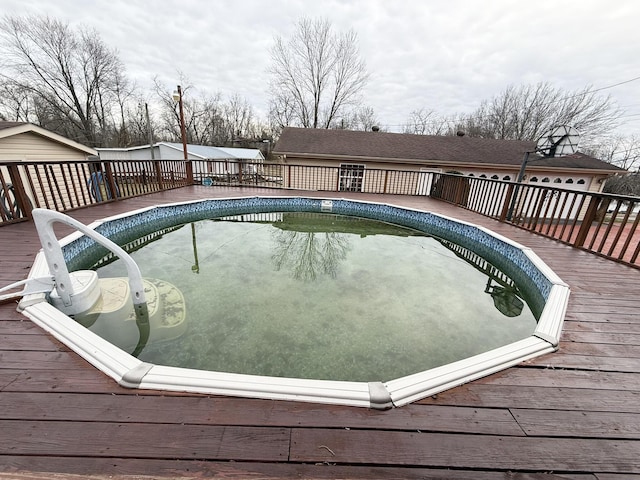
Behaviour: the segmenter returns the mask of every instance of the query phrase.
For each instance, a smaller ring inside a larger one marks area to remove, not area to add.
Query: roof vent
[[[372,131],[374,132],[378,132],[380,130],[379,126],[375,125],[371,127]]]
[[[460,137],[461,137],[465,136],[465,132],[460,130],[456,132],[456,135]]]

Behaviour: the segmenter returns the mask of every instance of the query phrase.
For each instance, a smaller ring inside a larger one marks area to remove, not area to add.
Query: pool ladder
[[[48,267],[50,275],[30,278],[1,288],[0,293],[24,286],[21,292],[0,295],[0,302],[36,293],[49,293],[51,303],[66,314],[72,316],[88,310],[96,303],[101,293],[96,272],[87,270],[69,272],[64,257],[62,249],[53,229],[54,223],[62,223],[82,233],[118,256],[125,264],[137,323],[144,326],[149,324],[149,315],[142,277],[139,268],[133,259],[119,246],[99,233],[67,215],[51,210],[37,208],[32,211],[34,221]]]

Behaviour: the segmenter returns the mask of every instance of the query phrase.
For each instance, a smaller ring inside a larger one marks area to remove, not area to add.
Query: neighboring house
[[[193,173],[197,175],[216,174],[238,174],[238,164],[245,162],[258,163],[264,162],[264,157],[261,151],[257,149],[207,146],[188,144],[187,149],[188,159],[194,161]],[[148,160],[152,158],[162,160],[181,160],[185,158],[182,143],[159,142],[154,144],[127,148],[97,148],[101,160]]]
[[[86,160],[90,157],[97,155],[97,151],[74,141],[35,125],[29,123],[0,121],[0,161],[53,161]]]
[[[4,163],[0,168],[0,207],[8,219],[17,214],[14,183],[21,183],[32,205],[54,206],[51,183],[67,184],[69,188],[81,189],[85,186],[86,178],[82,176],[83,167],[72,165],[76,162],[85,162],[93,157],[97,157],[97,151],[93,149],[38,126],[29,123],[0,121],[0,163]],[[71,203],[66,190],[62,188],[61,201]],[[38,166],[28,165],[30,161],[47,162]]]
[[[378,175],[367,175],[367,171],[378,169],[389,170],[406,170],[424,173],[424,179],[414,175],[415,194],[427,194],[431,183],[431,172],[454,172],[469,176],[509,181],[516,180],[525,152],[535,150],[536,142],[477,138],[462,136],[433,136],[361,131],[293,128],[288,127],[283,130],[273,152],[284,164],[338,167],[331,182],[343,191],[374,191]],[[608,176],[625,171],[604,161],[579,153],[570,156],[554,158],[541,158],[535,155],[530,156],[525,178],[526,182],[550,183],[558,187],[582,191],[600,192]],[[300,172],[286,180],[286,185],[295,188],[300,184],[309,187],[309,178],[303,178]],[[385,184],[393,185],[394,178],[385,178]],[[400,173],[391,172],[391,177],[401,177]]]

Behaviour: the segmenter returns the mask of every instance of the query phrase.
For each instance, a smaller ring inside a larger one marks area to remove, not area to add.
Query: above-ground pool
[[[402,405],[557,349],[569,289],[531,250],[483,228],[435,214],[382,204],[346,200],[290,197],[255,197],[200,201],[147,208],[91,224],[93,229],[128,250],[146,278],[145,291],[154,292],[153,299],[173,299],[163,316],[185,302],[186,316],[180,309],[180,320],[166,320],[144,337],[133,318],[124,323],[110,315],[76,315],[75,321],[49,304],[47,294],[25,296],[19,307],[22,312],[124,386],[388,408]],[[124,269],[110,253],[86,236],[75,234],[60,241],[69,270],[95,268],[108,287],[102,292],[121,290]],[[49,269],[40,254],[29,276],[40,276]]]

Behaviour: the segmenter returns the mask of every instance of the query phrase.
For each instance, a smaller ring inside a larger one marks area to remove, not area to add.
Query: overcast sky
[[[371,77],[364,94],[364,104],[373,107],[380,124],[391,131],[399,131],[413,109],[426,108],[444,115],[473,111],[482,100],[498,94],[508,86],[547,81],[560,89],[575,90],[590,85],[597,89],[627,82],[600,92],[610,96],[626,111],[621,133],[640,133],[640,4],[637,0],[541,0],[528,2],[503,0],[479,1],[471,0],[184,0],[177,2],[166,0],[2,0],[2,11],[7,14],[46,14],[71,23],[95,27],[107,45],[117,49],[131,79],[146,89],[156,74],[169,89],[177,84],[179,70],[200,90],[228,98],[236,93],[245,98],[259,115],[267,114],[267,72],[270,62],[269,50],[276,35],[289,37],[297,20],[302,16],[327,18],[338,32],[353,29],[358,35],[359,47]]]

